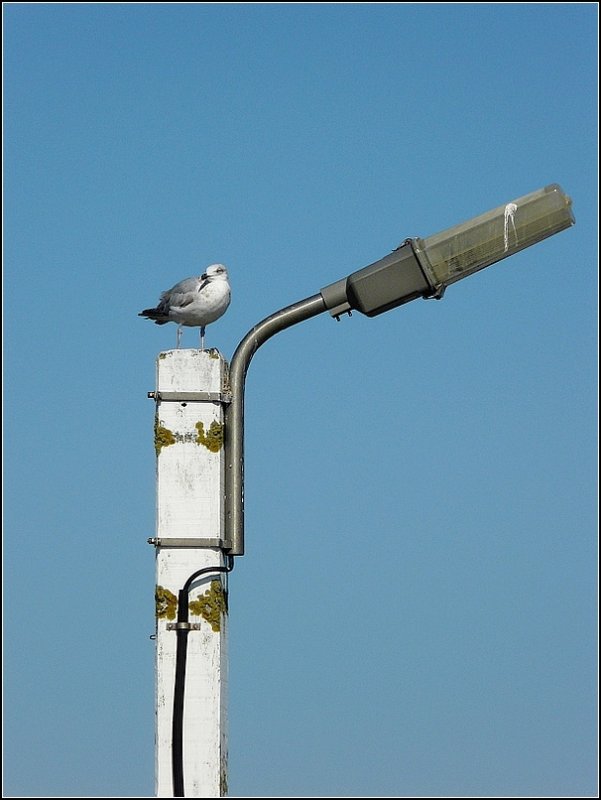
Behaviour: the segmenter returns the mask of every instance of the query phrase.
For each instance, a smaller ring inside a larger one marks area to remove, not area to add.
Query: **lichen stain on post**
[[[157,456],[159,455],[162,448],[174,444],[176,439],[172,431],[161,425],[157,414],[155,417],[154,432],[154,445]]]
[[[210,625],[214,632],[220,632],[221,628],[221,614],[227,614],[227,599],[220,580],[212,580],[210,586],[203,595],[199,595],[197,600],[189,602],[189,608],[191,613],[198,616],[202,616]]]
[[[223,431],[223,425],[216,421],[211,422],[208,432],[205,433],[203,421],[198,421],[195,426],[198,432],[196,443],[203,445],[211,452],[216,453],[220,451],[223,445],[224,434]]]
[[[161,618],[165,618],[170,620],[174,620],[176,616],[177,602],[177,597],[169,590],[157,584],[155,591],[156,617]]]

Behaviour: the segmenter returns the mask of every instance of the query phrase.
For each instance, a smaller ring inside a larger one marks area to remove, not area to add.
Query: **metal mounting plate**
[[[213,402],[227,404],[232,403],[232,396],[230,392],[184,392],[178,391],[176,392],[152,391],[147,394],[149,399],[153,399],[157,402]]]

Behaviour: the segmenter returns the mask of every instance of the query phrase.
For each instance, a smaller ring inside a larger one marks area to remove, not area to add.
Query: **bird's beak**
[[[206,273],[205,273],[200,276],[201,280],[206,280],[208,276],[207,275]]]

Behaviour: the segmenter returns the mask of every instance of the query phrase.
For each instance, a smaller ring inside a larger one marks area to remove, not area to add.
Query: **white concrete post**
[[[172,727],[177,637],[175,630],[178,594],[193,573],[205,567],[226,565],[222,548],[224,533],[223,489],[224,471],[223,436],[223,399],[227,400],[227,363],[217,351],[183,349],[161,352],[157,360],[155,446],[157,454],[157,537],[151,540],[156,548],[157,618],[156,635],[156,796],[175,797],[172,769]],[[227,795],[227,574],[217,572],[200,575],[191,585],[189,595],[189,622],[198,628],[188,632],[183,725],[183,782],[185,797],[218,797]]]

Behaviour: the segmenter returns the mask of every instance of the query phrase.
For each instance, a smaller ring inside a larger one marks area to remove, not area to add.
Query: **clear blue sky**
[[[152,796],[153,786],[154,553],[145,540],[154,534],[153,390],[156,355],[175,345],[175,326],[158,327],[136,316],[176,282],[219,260],[230,268],[234,299],[226,315],[207,330],[207,342],[230,359],[239,340],[261,318],[384,256],[408,236],[427,236],[555,181],[572,197],[577,225],[450,288],[441,302],[419,300],[372,320],[357,314],[338,323],[323,315],[278,335],[257,354],[247,381],[246,550],[230,578],[230,793],[234,796],[597,796],[597,423],[598,7],[591,3],[481,4],[4,4],[4,479],[4,796]],[[197,347],[197,332],[186,331],[182,346]]]

